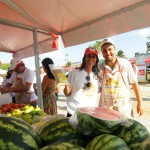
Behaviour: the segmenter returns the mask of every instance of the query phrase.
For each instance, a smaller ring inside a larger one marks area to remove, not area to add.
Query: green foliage
[[[98,52],[100,56],[102,55],[101,50],[101,41],[95,41],[97,42],[89,47],[94,48],[98,51]]]
[[[4,64],[0,64],[0,69],[4,70],[8,70],[9,66],[10,68],[10,63],[2,63]]]
[[[117,53],[117,57],[122,58],[126,58],[126,56],[125,56],[123,51],[121,50],[120,49]]]
[[[66,67],[70,67],[72,64],[71,60],[70,62],[69,60],[66,64]]]
[[[150,42],[147,42],[146,41],[147,49],[150,49]],[[150,36],[147,37],[149,40],[150,41]]]

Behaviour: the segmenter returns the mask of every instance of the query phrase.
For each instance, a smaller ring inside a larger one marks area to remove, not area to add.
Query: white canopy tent
[[[65,47],[67,47],[111,36],[123,33],[137,29],[148,27],[150,26],[150,21],[149,17],[150,11],[150,0],[87,0],[0,0],[0,51],[5,52],[14,53],[15,56],[22,58],[26,58],[34,55],[35,57],[36,70],[39,73],[39,54],[52,51],[57,49],[58,47],[52,48],[52,43],[57,41],[57,35],[61,36]],[[37,81],[41,78],[37,73]],[[42,94],[41,93],[41,88],[38,93]]]
[[[20,58],[24,58],[34,55],[33,48],[32,31],[36,28],[38,35],[38,42],[42,42],[38,45],[39,54],[54,50],[51,46],[52,42],[55,39],[49,34],[52,33],[57,35],[61,35],[65,47],[71,46],[99,39],[118,34],[127,32],[133,30],[142,28],[150,26],[150,21],[149,17],[150,11],[150,0],[124,0],[126,1],[118,0],[57,0],[0,0],[0,34],[1,32],[0,41],[0,51],[9,52],[14,52],[18,54]],[[13,28],[15,27],[21,27],[19,28]],[[27,30],[21,30],[23,29],[29,29]]]

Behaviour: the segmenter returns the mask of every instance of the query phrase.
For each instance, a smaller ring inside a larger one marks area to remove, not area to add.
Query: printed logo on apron
[[[96,90],[93,84],[91,82],[91,86],[88,88],[83,89],[83,93],[87,96],[93,96],[95,94]]]
[[[102,87],[102,96],[103,98],[101,100],[102,104],[103,104],[109,108],[113,109],[122,113],[123,114],[124,114],[130,118],[131,118],[131,113],[132,107],[130,98],[130,94],[123,77],[123,73],[120,69],[120,65],[117,71],[113,74],[110,73],[105,71],[105,69],[103,70]]]

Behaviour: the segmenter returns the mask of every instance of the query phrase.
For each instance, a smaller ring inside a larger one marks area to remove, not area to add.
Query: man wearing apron
[[[11,64],[10,70],[14,70],[14,71],[6,86],[4,88],[0,88],[0,91],[2,91],[6,93],[11,92],[15,92],[16,103],[21,103],[30,104],[34,106],[35,106],[37,99],[37,97],[33,89],[31,89],[31,85],[32,86],[35,74],[34,71],[33,71],[28,68],[26,68],[24,62],[21,60],[12,59]]]
[[[139,87],[137,79],[135,75],[132,67],[129,61],[125,59],[121,58],[117,58],[115,54],[116,50],[114,44],[112,40],[108,38],[109,39],[105,39],[102,41],[101,50],[104,58],[104,62],[99,66],[101,79],[101,87],[100,106],[101,106],[118,111],[123,114],[130,118],[134,117],[133,116],[132,105],[131,101],[129,87],[128,89],[129,84],[131,84],[137,99],[137,112],[139,115],[143,115],[142,98],[139,89]]]

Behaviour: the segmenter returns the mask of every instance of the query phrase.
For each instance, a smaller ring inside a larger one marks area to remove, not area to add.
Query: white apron
[[[117,69],[117,66],[114,71],[111,73],[105,70],[107,69],[105,67],[103,71],[102,77],[101,88],[102,86],[101,93],[100,105],[108,108],[111,109],[118,111],[123,114],[130,118],[134,117],[133,116],[132,105],[129,90],[127,86],[123,77],[123,70],[119,65]]]
[[[30,101],[31,93],[27,92],[23,91],[25,92],[17,92],[15,93],[16,103],[21,103],[30,104]],[[16,77],[14,87],[20,87],[24,86],[23,83],[22,79],[21,78],[17,78],[17,75]]]

